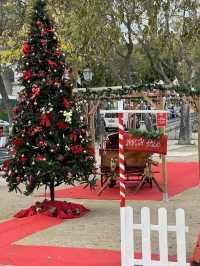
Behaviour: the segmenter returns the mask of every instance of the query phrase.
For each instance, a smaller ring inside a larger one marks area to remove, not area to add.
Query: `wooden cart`
[[[145,183],[149,183],[151,188],[153,183],[154,183],[162,193],[162,189],[153,176],[152,165],[157,165],[159,164],[152,159],[152,153],[145,152],[125,151],[125,170],[126,182],[135,181],[136,183],[135,194]],[[111,187],[115,186],[119,178],[118,149],[118,141],[119,136],[117,132],[108,136],[103,142],[99,151],[101,160],[101,188],[98,194],[100,195],[107,187]]]

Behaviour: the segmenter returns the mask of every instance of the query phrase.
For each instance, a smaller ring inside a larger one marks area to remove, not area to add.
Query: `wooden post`
[[[163,199],[164,201],[168,201],[168,180],[167,176],[166,159],[166,155],[161,155],[162,163],[162,169],[163,185]],[[161,109],[164,110],[165,104],[164,97],[162,96],[164,96],[161,92]],[[165,133],[165,128],[163,127],[162,126],[161,131],[164,135]]]

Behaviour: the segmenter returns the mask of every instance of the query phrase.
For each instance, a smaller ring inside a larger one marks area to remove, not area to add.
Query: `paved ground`
[[[106,201],[84,200],[74,200],[72,201],[82,203],[92,211],[89,214],[79,219],[71,220],[66,220],[61,224],[41,232],[28,237],[22,240],[18,241],[18,244],[47,245],[55,246],[80,247],[103,248],[116,250],[120,248],[120,233],[119,210],[119,205],[117,201]],[[200,232],[200,210],[199,206],[200,198],[199,188],[193,188],[175,197],[168,202],[144,201],[131,201],[127,204],[135,208],[134,210],[137,221],[138,220],[140,209],[145,206],[150,207],[152,212],[152,222],[156,222],[156,214],[157,208],[163,206],[168,209],[168,217],[169,223],[174,223],[174,217],[175,209],[181,207],[185,209],[186,213],[186,221],[189,228],[189,233],[187,237],[188,249],[188,255],[192,254],[197,234]],[[3,182],[1,182],[0,191],[0,221],[1,221],[11,218],[15,212],[22,208],[28,207],[37,200],[34,196],[26,197],[23,195],[7,192],[7,188]],[[167,159],[171,161],[197,161],[197,148],[195,145],[183,146],[170,145]],[[175,235],[171,234],[172,238],[169,249],[170,255],[175,255]],[[153,235],[152,243],[153,245],[153,252],[157,252],[157,235]],[[140,238],[138,234],[136,236],[136,245],[138,251],[140,248]],[[34,193],[38,194],[39,192]]]

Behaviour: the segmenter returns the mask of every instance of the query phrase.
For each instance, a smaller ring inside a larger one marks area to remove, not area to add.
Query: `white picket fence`
[[[190,264],[186,262],[186,238],[185,236],[188,231],[188,227],[185,226],[185,214],[183,209],[176,209],[176,225],[167,225],[167,210],[164,208],[158,208],[158,225],[151,225],[150,220],[150,209],[146,207],[141,209],[141,224],[134,224],[133,207],[125,207],[120,209],[121,221],[121,266],[133,266],[138,265],[147,266],[189,266]],[[168,232],[176,232],[177,252],[177,261],[173,262],[168,260]],[[158,261],[151,259],[151,231],[158,231],[159,235],[159,250],[160,260]],[[141,230],[142,242],[142,259],[134,259],[134,230]]]

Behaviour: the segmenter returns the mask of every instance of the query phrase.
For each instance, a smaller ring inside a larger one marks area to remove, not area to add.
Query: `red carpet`
[[[16,245],[12,243],[16,241],[22,239],[27,236],[40,231],[48,228],[52,226],[57,225],[62,222],[62,220],[42,215],[36,215],[21,219],[13,219],[6,222],[0,224],[0,265],[21,266],[120,266],[120,253],[117,251],[97,250],[93,249],[77,248],[48,247],[46,246],[30,246]]]
[[[169,196],[171,197],[197,185],[198,183],[198,163],[193,162],[185,163],[178,163],[168,162],[167,165],[168,184],[168,188]],[[96,190],[91,192],[89,188],[83,189],[83,186],[78,186],[66,189],[56,190],[56,198],[73,198],[84,199],[107,200],[119,200],[119,188],[116,187],[107,189],[103,192],[101,196],[98,196],[97,193],[101,186],[97,186]],[[127,193],[127,200],[162,200],[162,194],[154,185],[152,189],[148,185],[144,185],[136,194],[130,193],[132,192]],[[158,181],[162,185],[162,169],[160,164],[159,167],[156,167],[155,170],[161,172],[154,175]]]
[[[0,255],[0,262],[6,265],[21,266],[121,266],[120,259],[121,261],[121,256],[119,251],[115,251],[99,249],[75,248],[53,247],[37,246],[26,246],[12,245],[4,249],[4,255]],[[159,255],[151,255],[154,260],[159,260]],[[141,258],[141,254],[136,254],[136,258]],[[176,258],[173,257],[169,259],[172,261],[176,261]]]
[[[29,246],[19,245],[13,244],[14,242],[32,234],[56,225],[62,222],[62,220],[55,218],[49,217],[42,215],[37,215],[33,216],[30,216],[23,219],[14,219],[0,224],[0,265],[3,266],[63,266],[120,266],[120,251],[114,251],[99,249],[78,248],[38,246]],[[158,259],[158,255],[153,255],[153,259]],[[136,254],[137,257],[140,257],[140,254]]]
[[[20,239],[22,239],[27,236],[50,227],[61,223],[63,221],[62,220],[55,218],[45,216],[41,215],[35,215],[37,216],[32,216],[21,219],[13,219],[6,222],[0,224],[0,248],[4,248],[6,244],[7,245]]]
[[[20,266],[120,266],[120,252],[117,251],[99,250],[75,248],[50,247],[38,246],[26,246],[12,245],[7,247],[6,247],[1,251],[0,257],[0,263],[5,265]]]

